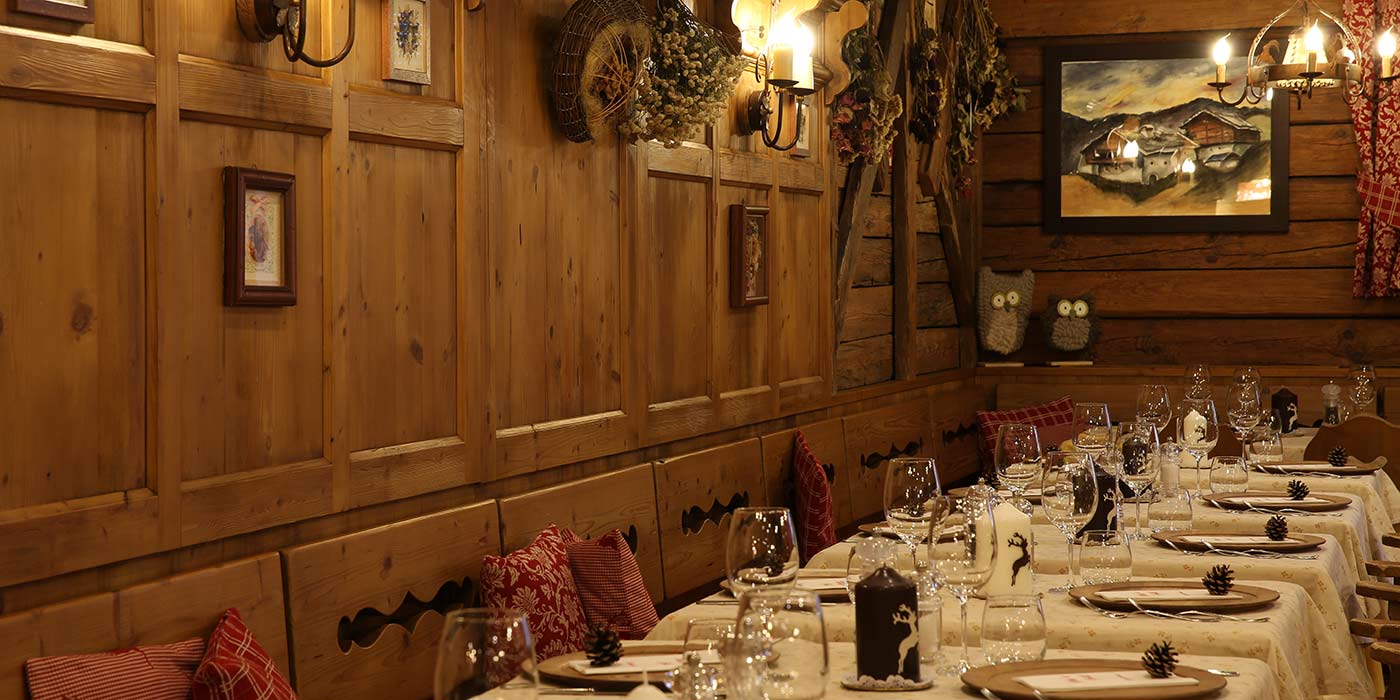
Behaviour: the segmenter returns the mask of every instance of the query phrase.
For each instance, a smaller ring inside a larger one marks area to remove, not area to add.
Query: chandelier
[[[1250,46],[1243,88],[1239,97],[1233,100],[1225,98],[1225,89],[1235,84],[1226,77],[1226,65],[1232,55],[1228,34],[1214,45],[1212,57],[1216,65],[1216,80],[1207,84],[1216,89],[1219,101],[1227,105],[1255,104],[1272,99],[1275,90],[1283,90],[1294,95],[1300,108],[1304,96],[1311,98],[1314,89],[1342,89],[1349,105],[1363,98],[1375,104],[1387,97],[1396,78],[1394,64],[1396,37],[1392,28],[1378,34],[1375,39],[1375,50],[1380,62],[1379,69],[1368,84],[1362,84],[1361,68],[1357,61],[1362,45],[1340,20],[1323,9],[1314,7],[1309,0],[1298,0],[1258,31]],[[1301,14],[1301,20],[1282,43],[1276,39],[1264,41],[1284,19],[1295,12]]]

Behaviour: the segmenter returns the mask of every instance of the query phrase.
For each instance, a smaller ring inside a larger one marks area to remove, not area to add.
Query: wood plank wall
[[[309,4],[309,53],[326,56],[342,45],[350,2],[358,3],[357,45],[344,65],[325,70],[287,63],[278,44],[252,45],[238,33],[232,0],[100,0],[94,25],[78,25],[25,15],[0,4],[0,136],[0,513],[0,609],[14,610],[489,498],[504,496],[823,419],[964,387],[973,370],[958,367],[958,342],[929,343],[920,378],[837,392],[832,348],[830,213],[838,180],[828,154],[824,110],[814,110],[811,157],[776,154],[725,120],[677,150],[617,143],[569,144],[552,125],[547,93],[551,41],[570,1],[493,2],[470,14],[455,0],[432,0],[432,85],[416,86],[380,80],[380,0],[318,0]],[[222,307],[222,168],[231,165],[293,173],[297,180],[298,304],[288,309]],[[771,207],[772,304],[737,310],[727,304],[727,211],[734,202]]]
[[[1093,294],[1103,321],[1095,359],[1108,364],[1238,363],[1339,365],[1364,360],[1380,364],[1400,363],[1400,300],[1362,301],[1351,299],[1351,274],[1359,201],[1355,191],[1356,149],[1347,107],[1336,92],[1323,91],[1291,112],[1290,194],[1292,223],[1288,234],[1150,234],[1134,233],[1049,235],[1041,230],[1042,48],[1049,44],[1199,41],[1204,62],[1211,42],[1227,30],[1250,35],[1280,11],[1276,0],[1183,0],[1163,3],[1152,0],[991,0],[1014,71],[1030,90],[1030,110],[1003,121],[986,137],[983,262],[1001,272],[1030,268],[1037,274],[1035,310],[1043,309],[1048,294]],[[1027,359],[1045,359],[1039,326],[1031,327]],[[1323,0],[1322,7],[1337,11],[1342,0]]]

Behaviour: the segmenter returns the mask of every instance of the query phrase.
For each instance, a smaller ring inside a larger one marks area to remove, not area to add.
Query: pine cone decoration
[[[1281,541],[1287,538],[1289,530],[1287,519],[1280,515],[1275,515],[1268,520],[1265,527],[1265,533],[1271,541]]]
[[[622,645],[619,635],[614,631],[607,628],[591,627],[585,638],[586,654],[591,666],[602,667],[609,666],[617,662],[623,654]]]
[[[1293,480],[1288,483],[1287,490],[1289,496],[1294,500],[1302,500],[1308,497],[1310,493],[1310,489],[1306,484],[1299,480]]]
[[[1223,596],[1227,594],[1233,586],[1234,571],[1227,565],[1220,564],[1213,567],[1201,581],[1211,595]]]
[[[1142,660],[1143,667],[1152,678],[1167,678],[1171,676],[1177,665],[1179,655],[1168,640],[1152,644],[1143,655]]]
[[[1336,467],[1342,467],[1346,466],[1348,458],[1348,454],[1344,445],[1338,445],[1329,451],[1327,459],[1330,465]]]

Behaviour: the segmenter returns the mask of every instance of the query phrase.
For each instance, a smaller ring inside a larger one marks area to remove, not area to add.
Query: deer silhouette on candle
[[[900,642],[898,649],[898,663],[897,668],[905,668],[905,660],[911,651],[916,651],[919,638],[919,632],[916,618],[909,606],[901,604],[893,617],[894,624],[908,625],[909,634]],[[915,663],[917,668],[917,653]]]
[[[1008,545],[1021,550],[1021,554],[1012,564],[1012,570],[1011,585],[1015,584],[1020,571],[1028,566],[1031,561],[1031,556],[1029,553],[1029,544],[1024,534],[1017,532],[1013,537],[1008,540]]]

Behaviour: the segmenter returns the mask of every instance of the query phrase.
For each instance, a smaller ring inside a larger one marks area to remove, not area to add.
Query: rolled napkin
[[[1160,679],[1151,677],[1146,671],[1104,671],[1100,672],[1061,674],[1049,674],[1018,677],[1018,681],[1036,690],[1043,692],[1065,692],[1098,690],[1186,686],[1199,684],[1198,679],[1179,676],[1172,676]]]

